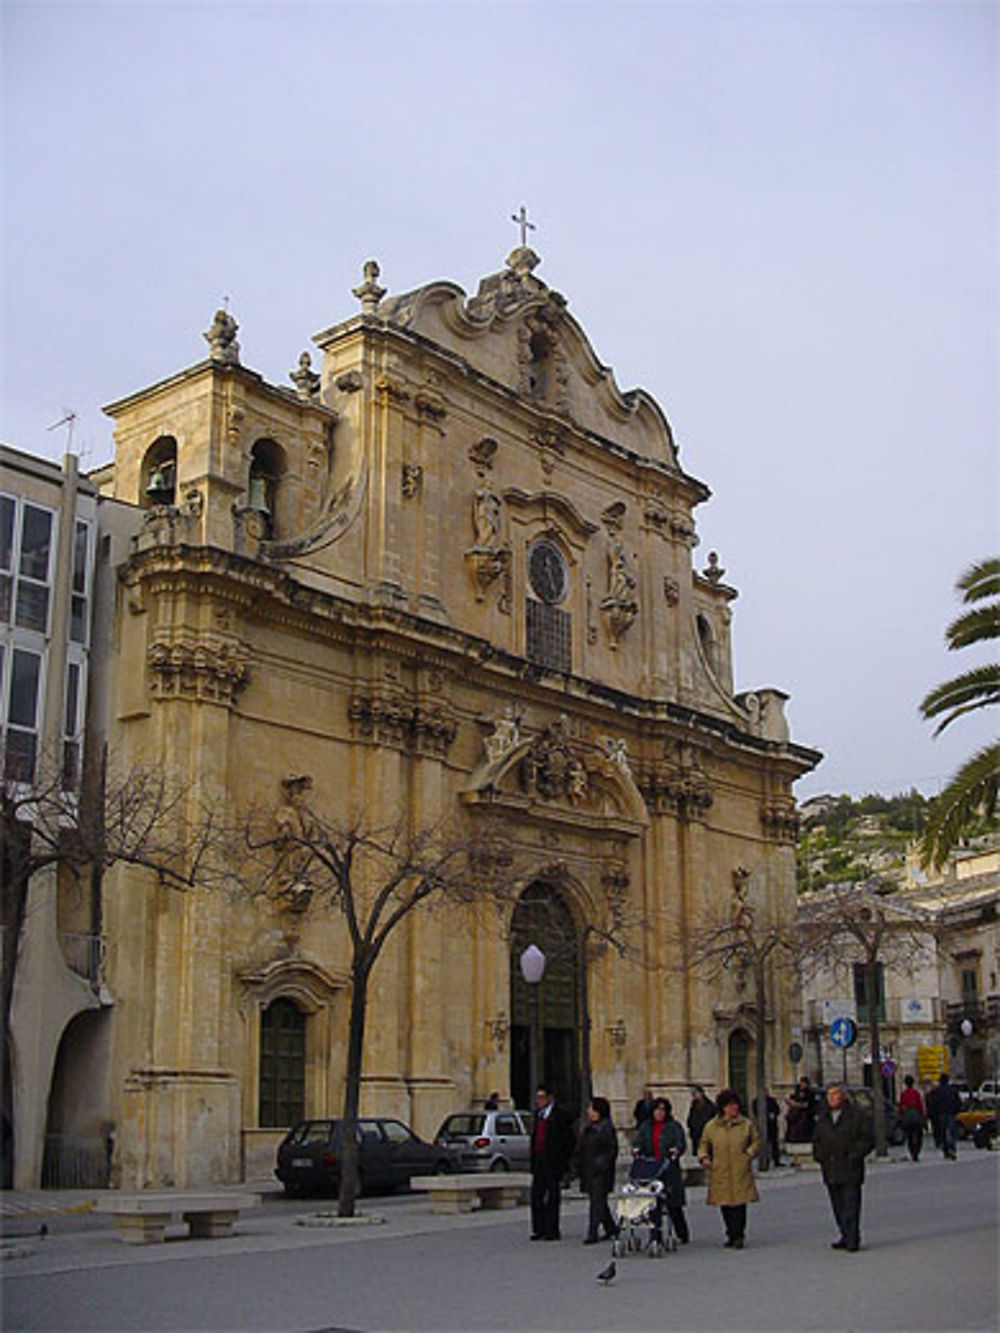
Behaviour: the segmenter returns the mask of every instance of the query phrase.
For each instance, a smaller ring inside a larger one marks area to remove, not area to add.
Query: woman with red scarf
[[[643,1123],[639,1128],[634,1145],[636,1156],[654,1159],[662,1164],[657,1174],[664,1186],[664,1201],[680,1243],[688,1243],[690,1234],[685,1212],[686,1195],[680,1162],[686,1147],[684,1128],[672,1117],[672,1105],[667,1098],[656,1098],[653,1105],[652,1119]]]

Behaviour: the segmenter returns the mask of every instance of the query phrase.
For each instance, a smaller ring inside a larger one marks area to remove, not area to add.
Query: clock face
[[[529,557],[529,577],[532,589],[539,599],[548,604],[556,604],[565,597],[568,585],[568,575],[565,560],[557,547],[549,541],[538,541],[532,548]]]

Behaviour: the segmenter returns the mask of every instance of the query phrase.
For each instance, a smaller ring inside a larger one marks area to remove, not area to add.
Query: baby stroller
[[[616,1199],[615,1220],[619,1231],[611,1247],[614,1255],[623,1256],[628,1252],[645,1253],[654,1259],[679,1248],[665,1200],[666,1187],[662,1176],[670,1169],[670,1162],[652,1158],[636,1157],[631,1165],[629,1179]]]

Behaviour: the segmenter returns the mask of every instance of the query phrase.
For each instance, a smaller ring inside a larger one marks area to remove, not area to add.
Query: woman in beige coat
[[[728,1088],[721,1091],[716,1100],[718,1115],[706,1125],[699,1143],[699,1160],[708,1172],[707,1204],[721,1207],[726,1233],[725,1248],[744,1248],[746,1225],[746,1204],[759,1200],[751,1164],[759,1148],[759,1136],[754,1123],[741,1114],[738,1093]]]

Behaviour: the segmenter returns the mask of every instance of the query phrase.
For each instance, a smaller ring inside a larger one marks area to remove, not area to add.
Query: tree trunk
[[[355,1205],[359,1190],[359,1157],[357,1131],[367,1003],[368,964],[355,962],[353,970],[343,1113],[341,1125],[340,1161],[341,1165],[338,1204],[338,1216],[347,1218],[355,1216]]]
[[[878,976],[877,957],[868,957],[865,967],[865,986],[868,1011],[872,1061],[873,1090],[873,1122],[876,1152],[878,1156],[886,1156],[888,1151],[886,1140],[885,1111],[881,1067],[877,980]]]
[[[765,1173],[770,1167],[770,1155],[768,1135],[767,1100],[767,1075],[766,1024],[767,1018],[766,965],[764,960],[758,960],[755,965],[755,979],[757,1018],[757,1039],[755,1053],[756,1099],[757,1106],[756,1121],[761,1144],[758,1158],[758,1170]]]

